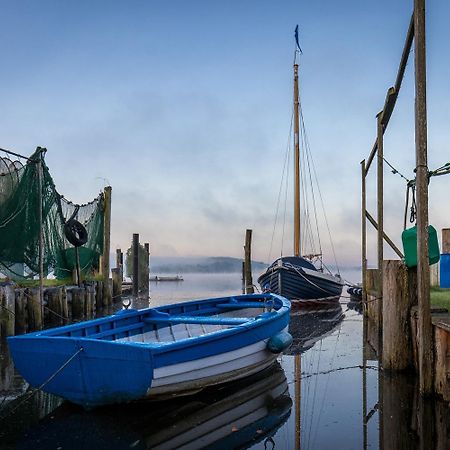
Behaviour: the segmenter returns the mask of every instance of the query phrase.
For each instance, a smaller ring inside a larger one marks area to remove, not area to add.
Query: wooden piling
[[[106,278],[103,283],[103,307],[108,307],[112,305],[112,290],[113,290],[112,286],[112,282],[111,278]]]
[[[72,319],[74,322],[83,320],[84,316],[85,308],[85,288],[80,288],[76,287],[71,289],[72,297]]]
[[[120,275],[120,268],[113,268],[112,270],[111,268],[112,274],[112,279],[113,287],[112,292],[114,302],[115,301],[121,296],[122,292],[122,281]]]
[[[109,257],[110,259],[110,241],[111,219],[111,202],[112,190],[111,186],[104,187],[104,209],[103,214],[104,218],[103,237],[103,251],[101,259],[101,265],[100,270],[101,274],[106,281],[109,277],[110,267]]]
[[[145,279],[143,285],[144,285],[144,289],[147,293],[149,290],[150,270],[149,266],[150,260],[150,250],[149,243],[145,243],[144,246],[146,253],[146,266]]]
[[[384,221],[384,204],[383,181],[384,162],[383,158],[384,154],[383,146],[384,148],[383,135],[384,131],[383,126],[383,113],[379,113],[377,116],[377,217],[378,227],[377,240],[378,268],[381,272],[383,265],[383,249],[384,241],[383,243]],[[378,311],[379,323],[383,323],[383,301],[378,301]],[[379,299],[383,297],[383,283],[379,283],[378,295]],[[380,334],[380,339],[382,339],[382,326],[379,330]]]
[[[28,313],[27,308],[28,299],[26,293],[26,289],[20,288],[15,290],[15,334],[25,334],[28,330],[28,322],[27,317]]]
[[[96,292],[96,304],[97,308],[103,308],[103,281],[97,281],[95,286]]]
[[[401,371],[413,368],[412,349],[412,339],[409,320],[411,309],[410,299],[408,293],[408,272],[406,267],[402,261],[394,260],[384,260],[383,265],[383,314],[382,319],[383,327],[383,340],[382,365],[384,370],[393,371]]]
[[[134,297],[137,297],[139,292],[139,236],[138,232],[133,234],[132,246],[133,268],[133,286],[132,293]]]
[[[419,369],[420,379],[419,383],[420,391],[424,394],[431,394],[433,389],[432,332],[430,306],[430,281],[428,256],[429,252],[428,233],[428,177],[427,154],[427,119],[426,96],[426,54],[425,31],[425,0],[414,0],[414,7],[415,83],[416,96],[415,101],[415,137],[416,159],[416,190],[417,212],[417,248],[418,262],[417,266],[418,280],[419,334]]]
[[[63,316],[62,295],[62,287],[55,287],[53,288],[46,288],[45,293],[47,298],[48,316],[49,323],[54,326],[62,325],[66,323]]]
[[[246,294],[250,294],[254,293],[254,290],[252,278],[251,255],[252,230],[247,228],[246,233],[244,250],[245,252],[245,278]]]
[[[28,297],[27,307],[28,313],[28,319],[29,331],[34,331],[41,330],[43,326],[43,315],[42,313],[43,307],[41,307],[40,296],[40,288],[31,288],[26,290],[26,294]]]
[[[0,338],[5,338],[3,337],[14,335],[15,331],[15,294],[13,286],[10,284],[5,284],[0,287]]]
[[[123,254],[120,248],[118,249],[116,249],[116,268],[120,269],[119,270],[120,282],[124,281],[123,280]]]

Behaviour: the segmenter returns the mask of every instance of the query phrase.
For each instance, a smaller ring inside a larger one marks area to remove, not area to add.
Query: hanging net
[[[104,198],[102,193],[91,202],[83,205],[75,205],[59,194],[44,160],[45,151],[39,148],[24,164],[18,161],[13,161],[8,157],[0,157],[0,272],[14,279],[31,278],[39,274],[40,206],[40,186],[42,185],[43,266],[45,276],[54,271],[55,276],[60,279],[70,277],[75,266],[75,248],[65,239],[64,228],[65,222],[74,215],[74,218],[84,225],[88,234],[88,242],[79,249],[80,268],[84,274],[91,274],[99,265],[99,258],[103,250],[103,220]],[[40,182],[39,167],[42,167],[42,177]]]

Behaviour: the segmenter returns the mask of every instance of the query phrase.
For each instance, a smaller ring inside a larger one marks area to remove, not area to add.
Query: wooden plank
[[[383,233],[383,237],[386,242],[387,242],[397,255],[401,258],[405,257],[404,256],[403,254],[389,237],[384,231]],[[374,218],[370,214],[367,210],[366,212],[366,216],[369,221],[374,227],[377,231],[378,229],[378,225]]]
[[[450,253],[450,228],[446,228],[442,229],[442,250],[441,250],[443,254],[447,254]]]
[[[198,316],[170,316],[166,317],[151,317],[141,319],[145,323],[153,324],[154,323],[179,324],[193,324],[216,325],[240,325],[249,322],[249,318],[227,318],[229,317],[222,318],[218,317]]]

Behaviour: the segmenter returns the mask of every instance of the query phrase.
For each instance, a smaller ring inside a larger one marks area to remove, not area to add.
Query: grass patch
[[[450,289],[441,288],[437,287],[430,287],[431,306],[435,307],[446,308],[450,311]]]
[[[43,279],[43,287],[53,287],[67,285],[75,285],[71,277],[63,279]],[[25,279],[21,280],[15,280],[14,282],[18,287],[26,288],[39,287],[39,280],[31,279]],[[102,281],[104,276],[98,275],[94,276],[90,276],[82,277],[82,280],[91,281]],[[9,280],[4,278],[0,278],[0,282]]]

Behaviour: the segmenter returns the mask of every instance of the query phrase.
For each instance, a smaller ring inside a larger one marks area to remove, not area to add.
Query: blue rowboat
[[[138,399],[142,397],[192,393],[211,385],[218,384],[242,378],[265,369],[275,361],[277,355],[291,344],[293,338],[286,332],[289,323],[290,301],[275,294],[253,294],[230,297],[201,300],[138,310],[123,310],[114,315],[81,323],[8,338],[9,347],[16,367],[21,374],[31,385],[88,408],[106,404],[117,403]]]

